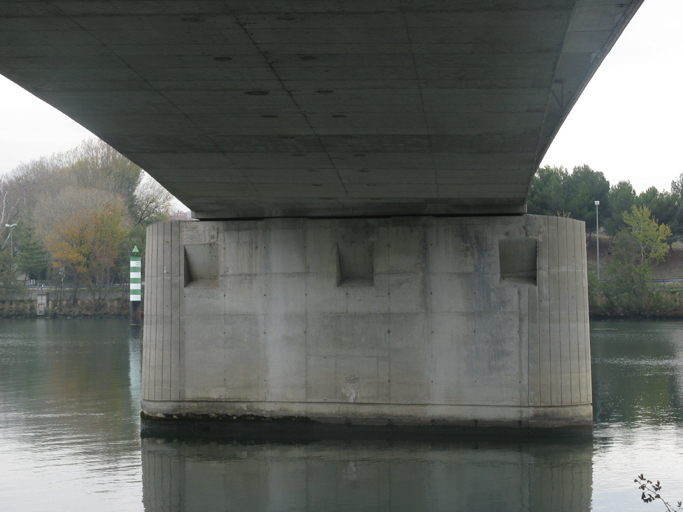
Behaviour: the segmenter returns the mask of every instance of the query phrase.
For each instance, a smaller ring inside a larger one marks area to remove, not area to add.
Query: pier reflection
[[[503,442],[475,439],[454,443],[424,443],[368,441],[320,441],[307,444],[247,444],[205,441],[172,441],[150,438],[142,439],[143,499],[146,511],[201,511],[222,510],[241,511],[264,510],[295,511],[371,510],[414,511],[468,510],[489,511],[590,511],[592,480],[592,438],[579,438],[522,440]]]

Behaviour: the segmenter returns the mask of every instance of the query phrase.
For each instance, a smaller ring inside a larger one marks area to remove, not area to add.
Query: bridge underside
[[[592,424],[584,224],[568,219],[523,216],[529,183],[561,123],[642,0],[343,0],[167,0],[32,0],[0,3],[0,72],[72,117],[149,172],[205,222],[165,223],[148,229],[142,407],[149,417],[193,416],[297,418],[327,422],[548,427]]]
[[[558,128],[597,67],[642,0],[510,0],[422,1],[350,0],[339,2],[312,0],[223,0],[120,1],[116,0],[33,0],[0,3],[0,72],[76,120],[149,172],[200,218],[385,215],[390,214],[523,213],[529,182]]]

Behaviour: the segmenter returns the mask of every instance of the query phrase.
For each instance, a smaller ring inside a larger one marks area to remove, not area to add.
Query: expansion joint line
[[[415,75],[415,79],[419,94],[421,110],[423,116],[425,129],[426,129],[429,152],[432,164],[435,192],[436,196],[439,197],[439,190],[438,175],[435,157],[433,149],[432,134],[425,108],[424,96],[418,68],[413,49],[413,43],[408,24],[405,9],[403,15],[404,26],[411,58]]]
[[[55,11],[59,12],[61,16],[70,20],[76,25],[85,33],[87,34],[102,47],[107,49],[110,54],[115,57],[142,82],[144,82],[149,88],[160,96],[191,124],[208,140],[214,144],[219,151],[221,146],[204,130],[198,125],[159,89],[153,85],[150,81],[145,78],[122,57],[93,32],[87,29],[72,16],[68,15],[59,7],[51,3]]]
[[[253,35],[249,32],[244,22],[240,20],[238,14],[232,13],[235,20],[258,53],[263,59],[280,85],[282,90],[287,94],[293,104],[304,119],[311,132],[316,138],[319,145],[325,154],[331,166],[334,170],[346,196],[349,197],[346,186],[342,179],[338,169],[324,144],[311,122],[308,116],[303,110],[294,97],[293,93],[286,85],[268,55],[268,52],[264,51],[254,39]]]

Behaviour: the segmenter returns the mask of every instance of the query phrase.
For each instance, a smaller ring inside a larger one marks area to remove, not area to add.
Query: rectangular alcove
[[[500,282],[506,284],[524,284],[537,285],[537,241],[534,237],[526,239],[511,239],[499,240],[499,252]]]
[[[337,281],[337,285],[343,287],[370,287],[374,286],[374,245],[371,241],[366,243],[341,243],[337,245],[338,264]]]
[[[184,248],[185,263],[184,280],[184,287],[214,287],[218,286],[218,268],[219,270],[218,257],[219,252],[217,244],[186,244]]]

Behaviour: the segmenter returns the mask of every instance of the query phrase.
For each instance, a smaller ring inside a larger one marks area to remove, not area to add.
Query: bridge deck
[[[443,213],[522,213],[530,179],[569,109],[642,0],[471,0],[454,2],[363,0],[336,2],[315,0],[169,1],[60,0],[0,2],[0,72],[70,116],[144,168],[202,218],[270,216],[361,215]]]

